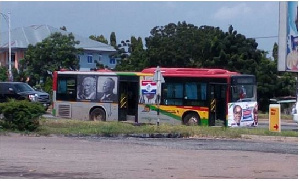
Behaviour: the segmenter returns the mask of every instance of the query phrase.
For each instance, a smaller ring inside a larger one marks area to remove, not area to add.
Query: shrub
[[[34,131],[38,128],[39,124],[39,117],[45,112],[44,108],[41,104],[27,101],[28,100],[23,100],[21,101],[12,99],[5,103],[0,103],[0,114],[3,114],[3,120],[0,121],[0,126],[1,126],[6,129],[16,130],[23,131]]]

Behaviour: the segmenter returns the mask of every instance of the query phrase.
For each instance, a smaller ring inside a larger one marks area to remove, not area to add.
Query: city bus
[[[86,71],[68,71],[62,70],[53,72],[53,107],[52,112],[54,116],[79,120],[110,121],[133,121],[137,123],[156,123],[158,118],[160,123],[209,126],[223,126],[230,127],[257,126],[258,122],[257,115],[258,111],[257,98],[257,83],[254,75],[248,75],[221,69],[189,68],[160,68],[164,81],[159,88],[157,83],[154,79],[156,68],[147,68],[139,72],[121,72],[108,70]],[[109,92],[110,98],[105,100],[104,92]],[[83,92],[86,96],[80,96]]]

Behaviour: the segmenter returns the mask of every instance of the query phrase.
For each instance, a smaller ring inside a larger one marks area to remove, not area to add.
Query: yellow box
[[[280,104],[270,104],[269,107],[269,131],[274,132],[281,132],[281,115]]]

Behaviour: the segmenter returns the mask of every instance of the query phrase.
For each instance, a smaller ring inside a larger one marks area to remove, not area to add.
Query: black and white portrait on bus
[[[94,76],[83,75],[78,77],[78,81],[77,94],[77,99],[82,100],[92,100],[96,99],[96,92],[97,84],[96,77]]]
[[[117,102],[117,77],[99,76],[98,79],[97,95],[97,99],[101,102]]]

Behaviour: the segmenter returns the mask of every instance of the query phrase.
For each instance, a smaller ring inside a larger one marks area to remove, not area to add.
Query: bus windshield
[[[235,85],[233,86],[232,87],[231,94],[231,98],[232,98],[231,102],[239,102],[252,101],[256,101],[256,86],[254,85]]]

